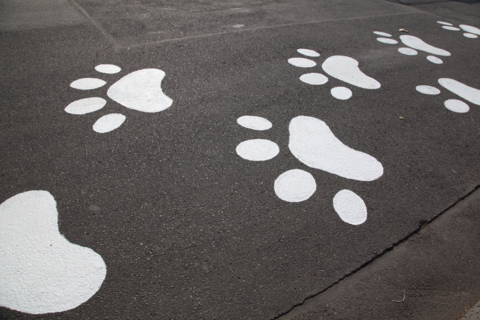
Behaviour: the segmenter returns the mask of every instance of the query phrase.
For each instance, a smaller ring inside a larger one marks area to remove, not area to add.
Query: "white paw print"
[[[442,21],[437,21],[437,23],[442,25],[442,28],[451,31],[461,31],[461,29],[464,31],[463,36],[467,38],[473,39],[478,38],[478,35],[480,35],[480,29],[476,27],[468,25],[462,24],[459,25],[460,28],[456,27],[451,23],[446,22]]]
[[[435,64],[442,64],[443,60],[433,55],[444,56],[451,56],[451,53],[446,50],[439,48],[433,46],[425,42],[421,39],[417,37],[409,35],[401,35],[399,38],[402,43],[409,47],[402,47],[398,49],[399,53],[406,55],[413,56],[418,54],[418,51],[423,51],[427,53],[432,54],[426,57],[427,60]],[[372,32],[377,35],[382,36],[377,38],[377,42],[378,41],[385,44],[398,44],[398,41],[392,38],[392,35],[388,33],[379,31]]]
[[[352,149],[341,142],[332,132],[326,123],[314,117],[298,116],[291,120],[289,127],[289,148],[294,157],[308,167],[321,170],[349,179],[360,181],[373,181],[383,176],[383,166],[377,159],[365,153]],[[293,169],[280,174],[274,183],[274,191],[281,200],[289,202],[301,202],[310,198],[316,190],[316,183],[314,177],[309,172],[299,169]],[[367,218],[367,208],[361,197],[349,190],[344,189],[338,192],[333,199],[333,205],[335,210],[344,222],[354,225],[363,224]],[[254,139],[241,142],[236,149],[237,154],[244,159],[252,161],[265,161],[273,158],[280,152],[277,144],[269,140],[263,139]],[[265,118],[254,116],[243,116],[237,119],[237,123],[246,128],[254,130],[269,130],[272,126],[271,122]]]
[[[165,72],[158,69],[151,68],[136,71],[126,75],[117,81],[108,89],[107,94],[111,99],[127,108],[148,113],[154,113],[162,111],[170,107],[173,101],[161,91],[161,82],[165,76]],[[90,97],[71,102],[65,109],[66,113],[81,115],[93,112],[102,109],[107,103],[105,99],[98,97]],[[117,113],[110,113],[99,118],[93,126],[93,130],[99,133],[104,133],[112,131],[121,126],[126,119],[124,115]],[[95,78],[84,78],[73,81],[69,87],[80,90],[93,90],[101,87],[105,85],[106,81]],[[95,67],[96,71],[106,74],[114,74],[120,72],[121,68],[117,66],[109,64],[102,64]]]
[[[442,87],[466,100],[472,103],[480,106],[480,90],[469,86],[462,83],[456,80],[448,78],[441,78],[437,81]],[[469,112],[470,108],[467,103],[457,99],[449,99],[444,102],[445,107],[451,111],[458,113],[464,113]],[[423,94],[432,95],[437,95],[441,93],[440,89],[432,86],[425,85],[421,85],[416,87],[417,91]]]
[[[350,57],[346,56],[335,55],[326,59],[322,65],[324,72],[333,77],[352,85],[365,89],[378,89],[382,86],[378,81],[368,76],[361,71],[358,66],[359,65],[358,61]],[[300,76],[300,80],[305,83],[312,85],[322,85],[328,82],[328,78],[324,75],[320,73],[307,73]],[[342,86],[331,88],[331,95],[337,99],[344,100],[351,98],[353,92],[348,88]],[[310,68],[316,66],[316,62],[310,59],[294,57],[287,60],[292,65],[301,68]],[[319,52],[309,49],[298,49],[297,52],[305,56],[314,58],[320,56]]]
[[[59,232],[57,204],[50,192],[34,190],[21,193],[14,196],[0,204],[0,306],[31,314],[40,314],[60,312],[66,311],[77,307],[91,298],[100,288],[106,277],[107,267],[102,257],[92,249],[72,243]]]

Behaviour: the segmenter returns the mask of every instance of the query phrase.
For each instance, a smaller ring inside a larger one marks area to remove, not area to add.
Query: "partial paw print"
[[[382,85],[376,80],[368,76],[361,71],[358,66],[359,64],[357,60],[347,56],[336,55],[328,58],[323,62],[322,67],[323,71],[332,77],[345,82],[351,85],[366,89],[379,89]],[[320,73],[306,73],[299,77],[301,81],[310,85],[322,85],[328,82],[328,78],[324,75]],[[331,89],[331,94],[334,98],[342,100],[350,99],[352,95],[352,91],[348,88],[343,86],[339,86]],[[312,59],[294,57],[287,60],[292,65],[301,68],[310,68],[314,67],[318,64]],[[297,52],[305,56],[312,58],[316,58],[320,56],[319,52],[309,49],[298,49]]]
[[[464,31],[463,36],[467,38],[474,39],[478,38],[478,35],[480,35],[480,29],[476,27],[468,25],[462,24],[459,25],[460,28],[456,27],[451,23],[446,22],[442,21],[437,21],[437,23],[442,25],[442,28],[451,31],[459,31],[463,30]]]
[[[464,99],[467,101],[480,106],[480,90],[469,86],[462,83],[456,80],[448,78],[441,78],[437,81],[442,87]],[[468,104],[460,100],[456,99],[449,99],[444,102],[445,107],[449,110],[458,113],[464,113],[469,112],[470,108]],[[437,95],[441,93],[440,89],[432,86],[425,85],[421,85],[416,87],[417,91],[423,94],[432,95]]]
[[[383,176],[383,166],[377,159],[365,153],[352,149],[341,142],[332,132],[325,122],[313,117],[303,116],[297,116],[291,120],[289,127],[289,148],[293,156],[308,167],[321,170],[349,179],[360,181],[373,181]],[[288,202],[301,202],[307,200],[313,195],[317,188],[315,179],[309,172],[299,169],[291,169],[279,175],[274,184],[274,191],[281,200]],[[363,199],[352,191],[345,189],[338,192],[333,198],[333,207],[341,219],[348,224],[359,225],[365,222],[367,218],[367,209]],[[240,143],[236,149],[237,154],[244,159],[251,161],[264,161],[272,159],[279,154],[279,148],[277,144],[267,139],[252,139]],[[243,127],[254,130],[269,130],[273,124],[265,118],[254,116],[242,116],[236,122]]]
[[[422,51],[431,54],[426,57],[427,60],[435,64],[443,64],[443,60],[436,56],[451,56],[451,53],[449,51],[439,48],[433,46],[425,42],[421,39],[417,37],[409,35],[401,35],[399,38],[402,43],[408,47],[398,47],[398,52],[404,55],[413,56],[418,54],[418,51]],[[386,32],[374,31],[373,33],[382,37],[377,37],[377,41],[385,44],[389,44],[393,45],[398,44],[398,41],[392,38],[392,35]]]
[[[161,83],[165,75],[164,71],[152,68],[139,70],[128,74],[117,81],[108,89],[107,94],[112,100],[127,108],[147,113],[154,113],[162,111],[168,108],[172,105],[173,101],[161,91]],[[81,115],[93,112],[101,109],[108,103],[105,99],[98,97],[91,97],[77,100],[69,104],[65,109],[66,113]],[[94,123],[93,128],[94,132],[103,133],[113,131],[122,125],[126,119],[125,115],[118,113],[111,113],[101,117]],[[107,82],[101,79],[95,78],[84,78],[73,81],[69,87],[80,90],[93,90],[104,86]],[[121,71],[120,67],[109,64],[102,64],[95,67],[95,70],[104,74],[115,74]]]
[[[21,193],[10,198],[0,205],[0,306],[26,313],[35,314],[41,314],[61,312],[75,308],[87,301],[98,292],[106,277],[107,267],[102,257],[92,249],[72,243],[59,232],[57,204],[50,192],[34,190]]]

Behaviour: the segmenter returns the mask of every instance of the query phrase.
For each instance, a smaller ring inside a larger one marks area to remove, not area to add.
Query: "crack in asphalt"
[[[396,247],[409,240],[414,236],[427,227],[441,216],[448,211],[452,209],[460,203],[467,200],[475,192],[480,189],[480,184],[476,186],[472,190],[465,195],[461,197],[451,205],[429,220],[420,220],[417,227],[411,232],[407,235],[395,243],[381,251],[380,253],[367,261],[352,271],[348,273],[330,285],[326,287],[318,292],[307,296],[301,302],[294,305],[289,309],[270,319],[271,320],[276,320],[282,317],[287,315],[294,310],[304,305],[308,301],[313,298],[317,297],[348,278],[369,265],[386,254],[391,251]]]

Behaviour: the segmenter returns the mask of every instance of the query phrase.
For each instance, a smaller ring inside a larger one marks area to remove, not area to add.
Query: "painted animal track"
[[[437,21],[438,24],[442,25],[442,28],[446,30],[453,31],[461,31],[461,30],[465,31],[463,34],[464,37],[472,39],[477,39],[480,34],[480,29],[476,27],[468,25],[462,24],[459,25],[460,28],[456,27],[451,23],[442,21]]]
[[[55,200],[48,191],[28,191],[12,197],[0,205],[0,306],[27,313],[40,314],[66,311],[77,307],[88,300],[98,291],[106,276],[106,266],[101,256],[91,249],[71,243],[58,232],[58,214]]]
[[[442,87],[464,99],[469,102],[480,106],[480,90],[469,86],[462,83],[456,80],[448,78],[441,78],[437,81]],[[451,111],[459,113],[464,113],[469,112],[470,108],[468,104],[460,100],[456,99],[449,99],[444,102],[445,107]],[[421,85],[416,87],[417,91],[423,94],[432,95],[437,95],[441,93],[440,89],[432,86],[425,85]]]
[[[358,66],[359,65],[358,61],[352,58],[345,56],[336,55],[326,59],[322,65],[324,72],[333,77],[349,84],[355,86],[365,89],[378,89],[382,86],[378,81],[368,76],[361,71]],[[307,73],[300,76],[300,80],[305,83],[312,85],[322,85],[328,82],[328,78],[324,75],[320,73]],[[331,95],[337,99],[344,100],[351,98],[353,92],[348,88],[342,86],[331,88]],[[310,59],[294,57],[287,60],[292,65],[301,68],[310,68],[316,66],[316,62]],[[315,58],[320,56],[319,52],[309,49],[298,49],[297,52],[307,57]]]
[[[435,56],[451,56],[451,53],[443,49],[435,47],[425,42],[421,39],[417,37],[409,35],[401,35],[399,38],[402,43],[409,47],[402,47],[397,49],[401,54],[411,56],[417,55],[419,51],[423,51],[427,53],[432,54],[426,57],[427,60],[435,64],[442,64],[443,60]],[[387,44],[398,44],[398,41],[392,38],[392,35],[386,32],[374,31],[373,33],[382,37],[377,37],[377,41]]]
[[[373,181],[383,176],[383,166],[377,159],[365,153],[352,149],[341,142],[332,132],[326,123],[316,118],[305,116],[297,116],[291,120],[289,127],[289,148],[292,154],[301,162],[309,167],[321,170],[349,179],[360,181]],[[299,169],[293,169],[280,174],[274,183],[274,191],[280,199],[289,202],[300,202],[309,199],[316,190],[316,183],[314,177],[309,172]],[[367,209],[363,200],[352,191],[344,189],[338,192],[333,199],[333,205],[335,210],[344,222],[354,225],[363,224],[367,218]],[[241,142],[236,149],[237,154],[244,159],[252,161],[263,161],[272,159],[280,152],[277,144],[269,140],[263,139],[254,139]],[[242,116],[236,122],[246,128],[256,130],[268,130],[272,126],[270,121],[264,118],[252,116]]]
[[[130,109],[148,113],[154,113],[162,111],[168,108],[172,105],[173,101],[161,91],[161,83],[166,74],[161,70],[152,68],[139,70],[128,74],[117,81],[108,89],[107,94],[111,99],[125,107]],[[74,101],[65,108],[65,111],[70,114],[81,115],[93,112],[102,109],[107,103],[105,99],[98,97],[91,97]],[[126,119],[124,115],[117,113],[110,113],[99,118],[93,126],[93,130],[99,133],[104,133],[112,131],[116,129],[122,125]],[[106,81],[95,78],[84,78],[71,82],[70,87],[80,90],[93,90],[101,87],[105,85]],[[117,66],[109,64],[103,64],[95,67],[96,71],[106,74],[114,74],[120,72],[121,68]]]

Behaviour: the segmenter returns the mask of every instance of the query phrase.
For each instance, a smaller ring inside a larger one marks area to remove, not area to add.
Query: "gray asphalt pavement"
[[[461,319],[480,299],[480,204],[479,200],[480,172],[480,38],[465,25],[480,28],[480,1],[390,1],[378,0],[292,1],[272,0],[200,1],[0,0],[0,109],[0,300],[0,319]],[[269,161],[251,161],[238,149],[239,143],[262,138],[266,149],[252,150]],[[365,79],[354,83],[345,56],[356,60],[361,71],[382,85],[368,90]],[[302,143],[324,141],[327,147],[300,152],[295,150],[293,120],[304,121],[298,134]],[[250,130],[236,121],[245,115],[266,118],[273,126],[267,130]],[[382,174],[373,178],[355,178],[358,172],[368,174],[370,167],[359,160],[366,155],[382,164]],[[432,54],[418,41],[410,43],[405,36],[413,36],[435,47],[448,51],[450,55]],[[298,168],[308,179],[281,181],[282,175]],[[304,58],[317,63],[311,68],[297,67],[291,58]],[[80,91],[71,83],[84,78],[100,78],[106,85],[84,81]],[[304,120],[314,119],[317,128],[325,124],[319,139]],[[119,66],[121,71],[98,72],[105,63]],[[315,85],[299,79],[304,73],[314,73]],[[350,190],[356,197],[338,201],[344,189]],[[297,49],[313,49],[319,57],[302,55]],[[57,210],[45,193],[26,193],[42,189],[52,196]],[[429,86],[425,95],[415,89],[420,85]],[[154,78],[158,90],[150,91],[150,79]],[[455,112],[445,107],[452,99],[456,108]],[[438,79],[455,79],[450,87]],[[326,63],[334,64],[334,72],[327,72]],[[315,166],[306,160],[313,153]],[[334,89],[352,97],[337,96]],[[345,145],[362,153],[347,151]],[[405,46],[409,55],[398,51]]]

